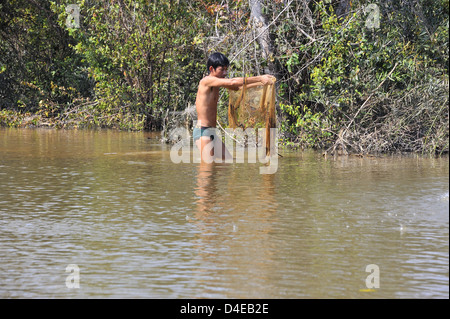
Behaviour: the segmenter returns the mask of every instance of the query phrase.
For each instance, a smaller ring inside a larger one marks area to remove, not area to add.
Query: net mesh
[[[241,128],[245,131],[248,128],[257,129],[264,128],[266,129],[263,143],[264,143],[266,150],[266,155],[270,155],[271,151],[271,147],[273,147],[275,142],[270,135],[271,128],[276,128],[276,122],[275,101],[276,97],[275,92],[275,83],[272,84],[262,85],[251,86],[253,85],[245,85],[238,91],[229,90],[229,99],[228,116],[229,126],[234,129]]]

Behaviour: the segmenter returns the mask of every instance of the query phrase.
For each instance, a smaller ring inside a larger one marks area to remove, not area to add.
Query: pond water
[[[160,144],[158,134],[99,131],[24,129],[0,129],[0,298],[368,298],[449,298],[449,159],[393,156],[360,158],[356,157],[323,158],[318,152],[297,152],[281,150],[276,174],[260,175],[260,163],[203,164],[193,163],[172,163],[169,145]]]

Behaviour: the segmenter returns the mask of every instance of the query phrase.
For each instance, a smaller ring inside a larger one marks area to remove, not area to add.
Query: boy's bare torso
[[[206,86],[205,84],[206,76],[200,83],[198,90],[196,102],[196,107],[198,119],[198,125],[206,127],[216,127],[217,113],[217,106],[219,98],[219,87],[214,87]]]

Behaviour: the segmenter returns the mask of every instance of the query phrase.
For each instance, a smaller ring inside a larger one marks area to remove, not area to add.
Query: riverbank
[[[92,108],[81,109],[81,110],[65,112],[52,116],[42,110],[36,113],[27,112],[23,113],[5,109],[0,111],[0,127],[23,128],[34,128],[41,127],[59,129],[82,129],[105,128],[129,131],[140,131],[145,129],[145,116],[143,115],[121,112],[114,114],[105,114]]]
[[[28,112],[24,113],[8,110],[0,110],[0,127],[19,128],[40,128],[73,130],[82,129],[111,129],[111,130],[136,132],[143,131],[153,131],[145,128],[146,118],[142,115],[120,114],[101,115],[91,111],[75,112],[67,112],[58,116],[50,117],[45,116],[42,112],[35,114]],[[388,152],[367,152],[354,150],[343,147],[348,142],[343,140],[342,136],[338,136],[338,139],[326,147],[305,147],[304,143],[295,140],[286,138],[286,133],[281,129],[279,141],[279,146],[285,149],[292,150],[301,150],[310,149],[320,151],[325,156],[349,156],[370,157],[380,155],[396,155],[394,154],[408,155],[444,156],[449,154],[448,145],[446,149],[436,150],[432,152],[425,150],[420,151],[400,150]],[[383,136],[377,137],[381,140]]]

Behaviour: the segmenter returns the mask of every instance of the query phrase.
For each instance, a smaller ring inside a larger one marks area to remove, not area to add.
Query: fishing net
[[[229,100],[228,115],[229,127],[234,129],[238,128],[242,128],[244,131],[249,128],[254,129],[258,129],[265,128],[265,135],[263,143],[266,149],[266,155],[270,155],[271,147],[273,147],[275,142],[273,136],[270,135],[271,128],[276,128],[275,95],[275,83],[271,84],[263,85],[244,85],[242,89],[235,91],[229,90]]]

